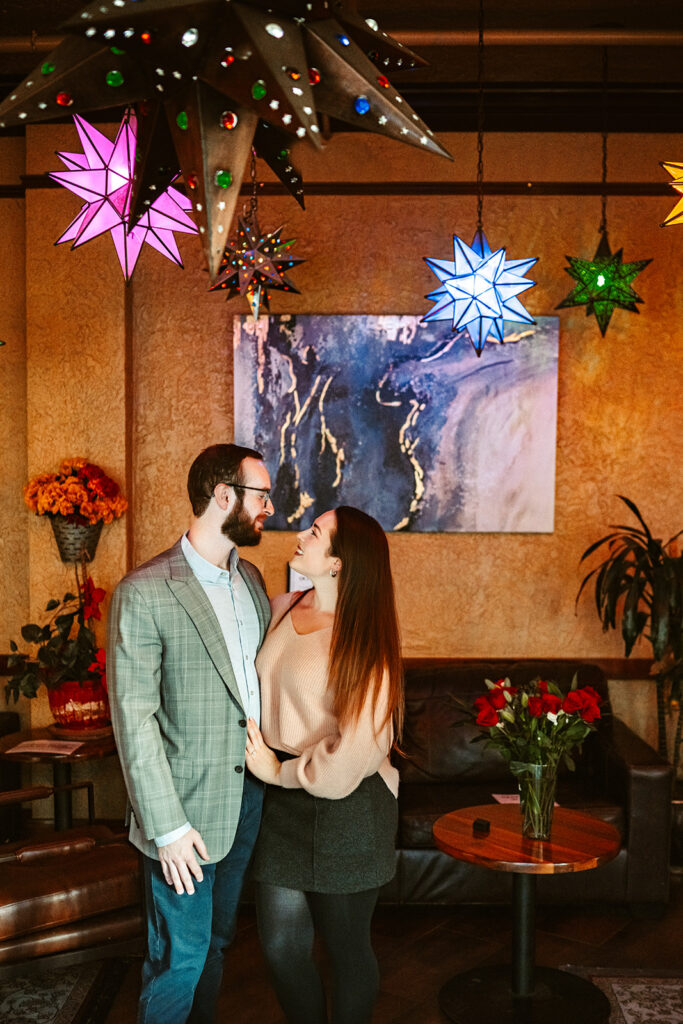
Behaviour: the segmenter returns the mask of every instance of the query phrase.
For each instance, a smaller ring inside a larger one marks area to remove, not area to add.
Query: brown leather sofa
[[[20,840],[0,845],[0,979],[12,975],[20,967],[67,966],[73,963],[142,949],[143,922],[139,855],[124,836],[120,836],[104,825],[91,824],[42,837]],[[38,786],[0,794],[0,805],[46,798],[54,792],[54,787]],[[81,783],[69,788],[89,787],[92,808],[92,783]]]
[[[516,792],[515,781],[498,751],[470,741],[480,732],[453,703],[456,697],[470,704],[485,691],[484,680],[509,677],[514,684],[540,677],[554,680],[566,691],[576,670],[580,685],[592,685],[604,698],[600,728],[585,741],[575,773],[563,770],[558,781],[558,804],[590,813],[614,824],[622,835],[622,849],[615,860],[594,870],[538,878],[539,901],[565,903],[597,901],[630,905],[634,910],[660,908],[668,900],[671,798],[671,766],[611,713],[606,677],[598,666],[570,661],[468,662],[427,660],[406,662],[406,718],[402,746],[405,756],[395,758],[401,775],[396,877],[381,893],[385,901],[405,903],[497,903],[510,901],[511,875],[458,861],[435,848],[431,829],[437,817],[457,808],[494,802],[492,793]]]

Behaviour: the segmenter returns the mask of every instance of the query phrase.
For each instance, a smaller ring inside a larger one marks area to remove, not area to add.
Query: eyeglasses
[[[225,484],[232,487],[236,490],[251,490],[260,493],[262,502],[265,507],[270,502],[272,503],[271,498],[270,489],[254,487],[247,485],[243,485],[229,481],[224,481]]]

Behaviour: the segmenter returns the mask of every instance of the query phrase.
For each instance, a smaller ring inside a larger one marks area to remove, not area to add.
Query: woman
[[[323,939],[332,969],[331,1016],[332,1024],[368,1024],[378,989],[378,969],[370,938],[370,924],[380,886],[394,876],[398,773],[388,759],[394,733],[400,734],[403,705],[402,668],[387,540],[378,522],[357,509],[344,505],[317,518],[310,529],[298,534],[298,546],[290,565],[312,581],[313,589],[274,599],[272,625],[256,660],[262,689],[262,733],[251,718],[248,723],[247,766],[268,785],[253,867],[259,932],[277,995],[290,1024],[327,1024],[326,996],[313,957],[314,931]]]

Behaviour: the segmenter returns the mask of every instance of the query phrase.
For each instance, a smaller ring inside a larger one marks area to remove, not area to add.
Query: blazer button
[[[240,719],[238,723],[239,726],[242,727],[246,727],[247,723],[245,719]]]
[[[237,765],[236,767],[235,765],[235,772],[239,774],[240,773],[242,773],[244,769],[243,768],[241,765]]]

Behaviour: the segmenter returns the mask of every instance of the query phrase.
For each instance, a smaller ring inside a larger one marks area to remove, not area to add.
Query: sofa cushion
[[[514,686],[538,677],[555,680],[563,691],[569,690],[575,670],[579,669],[579,685],[592,685],[603,696],[602,715],[609,716],[609,699],[605,675],[596,665],[579,665],[575,662],[549,662],[532,660],[521,662],[424,663],[419,664],[407,662],[405,677],[406,707],[404,732],[401,745],[404,756],[396,761],[403,782],[444,782],[457,779],[467,784],[494,784],[504,782],[509,776],[507,765],[498,751],[482,742],[471,742],[483,734],[460,708],[458,700],[473,708],[474,699],[486,692],[485,681],[509,677]],[[584,751],[590,753],[592,735],[584,744]]]
[[[109,911],[138,905],[140,900],[139,857],[136,850],[127,843],[114,843],[84,851],[76,851],[64,857],[3,864],[0,876],[0,941],[24,934],[51,928]]]

